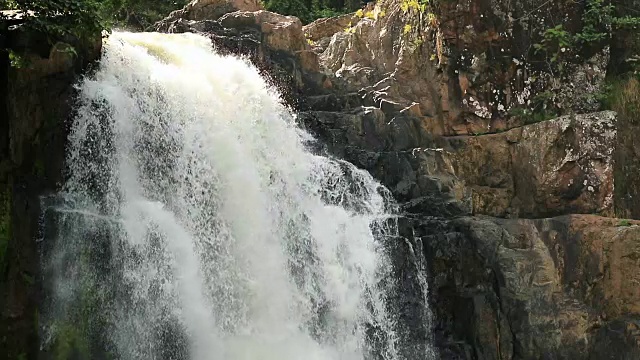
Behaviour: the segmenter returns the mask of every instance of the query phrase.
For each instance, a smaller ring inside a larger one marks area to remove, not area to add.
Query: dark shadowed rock
[[[7,42],[3,45],[21,55],[22,61],[21,68],[11,67],[7,51],[0,51],[0,239],[0,249],[6,247],[6,252],[0,254],[0,352],[8,359],[34,359],[38,357],[39,348],[38,327],[38,307],[42,300],[40,276],[40,267],[37,244],[41,206],[40,197],[57,190],[62,180],[66,138],[74,100],[74,84],[78,78],[100,54],[101,42],[99,35],[90,40],[80,40],[73,38],[51,39],[41,33],[17,30],[5,33]]]
[[[617,220],[588,215],[574,215],[542,220],[509,220],[490,218],[461,218],[450,222],[434,219],[417,219],[412,227],[417,240],[423,243],[433,279],[431,283],[437,335],[441,342],[443,359],[526,359],[537,358],[570,359],[631,359],[638,354],[640,309],[637,282],[640,275],[637,258],[640,253],[640,227],[636,225],[624,226]],[[616,348],[609,348],[609,344],[616,344]]]

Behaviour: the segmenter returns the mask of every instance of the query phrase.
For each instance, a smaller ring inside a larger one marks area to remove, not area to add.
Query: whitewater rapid
[[[46,200],[44,270],[51,292],[46,311],[44,348],[78,354],[83,358],[154,359],[293,360],[431,359],[434,355],[430,345],[419,346],[421,353],[402,351],[404,332],[394,303],[399,290],[386,246],[397,237],[392,201],[384,188],[367,174],[348,163],[311,153],[304,145],[313,139],[296,125],[293,114],[282,104],[277,91],[266,83],[257,70],[243,59],[217,55],[208,39],[195,34],[113,33],[105,43],[99,69],[79,83],[78,110],[70,132],[67,160],[67,179],[62,192]]]

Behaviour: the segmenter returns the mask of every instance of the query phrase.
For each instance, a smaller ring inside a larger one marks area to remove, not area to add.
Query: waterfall
[[[61,192],[44,200],[42,251],[45,300],[42,348],[65,358],[108,359],[331,360],[394,359],[434,359],[430,343],[409,344],[404,335],[411,331],[401,319],[401,286],[395,277],[390,248],[403,243],[398,237],[393,202],[386,189],[352,164],[309,152],[306,145],[313,139],[295,124],[295,117],[282,103],[276,90],[267,84],[256,69],[243,59],[217,55],[208,39],[197,34],[113,33],[105,42],[101,63],[95,73],[79,82],[77,113],[70,129],[66,181]],[[429,319],[425,315],[422,324],[429,331]]]

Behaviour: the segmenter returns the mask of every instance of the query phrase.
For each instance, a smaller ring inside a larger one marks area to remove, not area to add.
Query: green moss
[[[39,326],[40,322],[39,317],[39,313],[38,309],[35,309],[34,314],[34,328],[36,332],[36,334],[39,330]]]
[[[83,251],[79,257],[79,267],[81,275],[78,280],[77,296],[69,307],[67,318],[54,324],[54,338],[53,347],[50,349],[54,359],[66,359],[75,358],[88,359],[92,358],[92,352],[98,348],[106,354],[107,350],[102,348],[105,341],[101,336],[102,330],[108,326],[102,294],[99,285],[91,275],[89,271],[83,271],[86,266],[90,265],[87,252]]]
[[[604,108],[616,111],[620,117],[622,117],[632,124],[637,123],[638,114],[640,111],[640,80],[635,76],[630,76],[609,81],[601,95],[601,102]]]
[[[0,273],[2,273],[4,268],[5,260],[5,256],[7,249],[8,244],[11,236],[11,199],[9,190],[8,186],[4,185],[2,189],[0,189]]]
[[[523,120],[525,124],[532,124],[548,120],[555,118],[559,116],[557,113],[545,110],[542,106],[538,106],[532,110],[525,108],[515,107],[509,110],[509,114],[510,116],[519,118]]]
[[[22,275],[23,280],[29,285],[31,286],[35,284],[35,279],[33,276],[23,272]]]
[[[44,177],[45,171],[44,161],[41,159],[37,159],[34,161],[33,170],[33,174],[38,177]]]
[[[631,222],[630,221],[626,219],[623,219],[619,221],[618,226],[620,227],[624,227],[631,226]]]
[[[66,360],[74,357],[73,354],[78,354],[82,358],[90,358],[89,346],[84,335],[81,327],[74,326],[73,324],[64,324],[58,328],[57,336],[54,353],[54,360]]]

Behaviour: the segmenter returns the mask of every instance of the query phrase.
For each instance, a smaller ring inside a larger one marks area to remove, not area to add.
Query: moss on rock
[[[11,236],[11,194],[8,188],[5,184],[0,190],[0,274],[4,274],[5,262],[5,255],[8,243]]]

